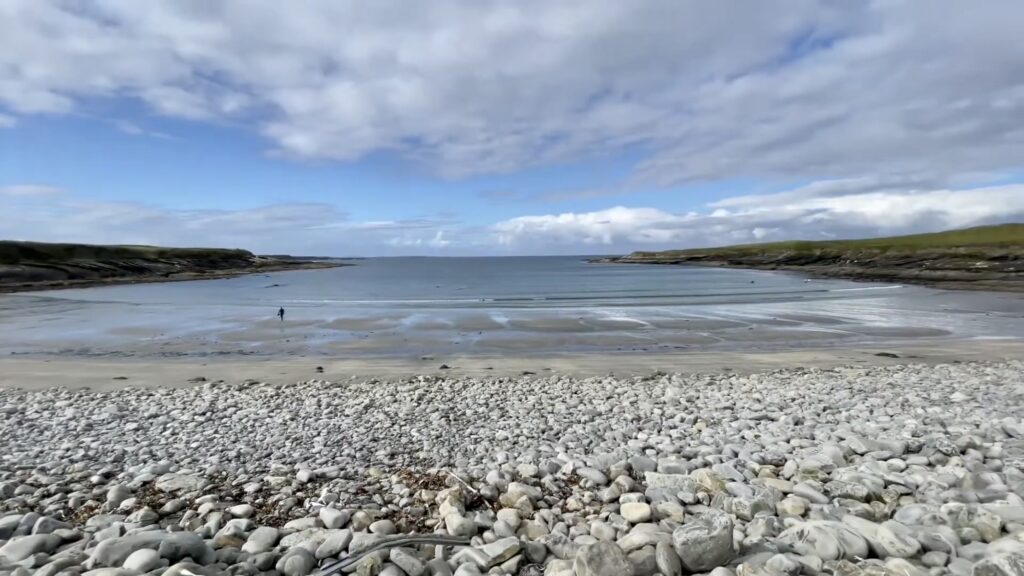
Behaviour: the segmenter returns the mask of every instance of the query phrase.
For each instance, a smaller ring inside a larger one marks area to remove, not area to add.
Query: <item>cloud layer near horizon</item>
[[[242,247],[260,253],[286,252],[305,255],[498,254],[569,254],[626,252],[635,249],[665,249],[802,238],[807,239],[851,238],[919,232],[1007,222],[1024,222],[1024,185],[1019,184],[956,190],[922,190],[897,193],[867,186],[862,180],[821,182],[770,196],[740,196],[714,202],[700,211],[677,214],[654,208],[618,206],[600,211],[534,215],[507,219],[488,226],[468,226],[453,219],[421,219],[398,221],[354,221],[331,205],[315,203],[281,204],[246,210],[168,210],[136,203],[90,201],[50,187],[29,185],[0,187],[0,228],[7,238],[70,242]],[[837,190],[857,190],[842,195]]]

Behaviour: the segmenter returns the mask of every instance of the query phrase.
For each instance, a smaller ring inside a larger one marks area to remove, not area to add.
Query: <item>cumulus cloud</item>
[[[682,0],[588,0],[503,2],[452,0],[412,3],[392,0],[352,3],[258,3],[13,0],[0,3],[0,107],[10,114],[70,113],[97,97],[135,98],[157,113],[191,120],[253,124],[282,155],[350,161],[375,152],[393,152],[449,176],[518,170],[528,166],[606,157],[628,150],[642,158],[629,185],[670,184],[743,175],[822,178],[918,174],[933,178],[968,172],[1001,171],[1019,167],[1024,135],[1019,119],[1024,111],[1024,43],[1018,41],[1021,6],[1013,0],[963,3],[864,2],[801,0],[785,3]]]
[[[837,194],[836,189],[854,184],[849,182],[823,182],[772,196],[768,203],[763,196],[736,197],[708,205],[708,211],[677,214],[654,208],[616,207],[600,211],[526,216],[503,221],[492,226],[496,241],[510,249],[524,251],[546,248],[550,251],[577,252],[581,249],[604,252],[634,249],[680,248],[787,239],[817,239],[867,237],[881,235],[911,233],[1024,220],[1024,185],[1007,185],[960,190],[894,191],[867,188],[853,193]]]
[[[959,189],[894,189],[893,181],[821,181],[772,195],[734,197],[714,202],[694,212],[674,213],[653,207],[619,206],[594,211],[520,216],[483,226],[466,224],[451,215],[393,220],[357,220],[334,205],[323,203],[289,203],[234,210],[176,210],[140,203],[91,200],[51,186],[34,184],[0,186],[0,238],[68,242],[238,247],[261,253],[287,253],[313,255],[440,255],[596,253],[615,253],[638,249],[680,248],[788,239],[848,238],[919,232],[1013,221],[1024,222],[1024,183]]]
[[[406,247],[415,247],[422,252],[442,251],[457,245],[444,234],[445,229],[458,223],[452,220],[414,220],[383,222],[352,221],[347,214],[331,204],[317,203],[290,203],[235,210],[175,210],[134,202],[95,201],[43,185],[12,185],[0,187],[0,239],[109,244],[142,244],[176,246],[238,247],[261,253],[289,253],[303,255],[378,255],[407,252]]]

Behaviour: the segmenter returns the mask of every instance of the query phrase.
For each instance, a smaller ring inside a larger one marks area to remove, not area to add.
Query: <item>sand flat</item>
[[[923,344],[913,342],[843,348],[797,349],[759,352],[715,351],[630,352],[591,354],[530,356],[510,351],[501,354],[464,356],[455,355],[424,358],[391,358],[299,356],[263,359],[232,356],[203,360],[188,357],[156,359],[152,358],[14,357],[0,359],[0,387],[35,390],[56,387],[114,390],[128,387],[169,388],[196,386],[189,380],[197,377],[234,382],[251,379],[274,383],[287,383],[314,378],[341,380],[348,378],[402,378],[427,374],[461,376],[516,376],[528,371],[540,374],[547,372],[577,376],[618,375],[646,375],[657,371],[685,373],[715,373],[725,371],[748,373],[777,368],[923,363],[930,364],[984,360],[1024,360],[1024,339],[981,339]],[[895,353],[899,358],[881,357],[876,353]],[[316,371],[318,366],[324,367],[323,374]],[[448,365],[450,369],[440,370],[442,364]]]

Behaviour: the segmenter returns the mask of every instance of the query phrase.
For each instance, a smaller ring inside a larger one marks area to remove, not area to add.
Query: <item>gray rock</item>
[[[257,571],[264,572],[274,569],[278,560],[281,556],[274,552],[263,552],[256,554],[250,555],[246,561],[246,562],[254,567]]]
[[[268,551],[276,545],[280,537],[280,533],[276,528],[268,527],[259,527],[251,533],[242,548],[242,551],[252,554],[257,554]]]
[[[316,566],[316,561],[312,553],[304,548],[298,547],[289,550],[286,554],[279,559],[275,567],[276,570],[285,576],[305,576],[311,573]]]
[[[473,563],[467,563],[459,566],[454,572],[454,576],[481,576],[481,572],[479,568]]]
[[[2,546],[0,546],[0,558],[11,563],[19,562],[37,553],[44,552],[48,553],[53,551],[61,542],[60,538],[52,534],[40,534],[15,537],[9,540]]]
[[[209,482],[203,478],[195,475],[172,473],[167,473],[157,478],[153,486],[158,490],[172,493],[181,492],[195,492],[203,489]]]
[[[1012,554],[1003,554],[990,558],[986,558],[976,563],[973,567],[972,576],[1024,576],[1024,555]]]
[[[292,520],[284,524],[283,529],[285,532],[306,530],[312,528],[321,528],[322,524],[318,517],[309,516],[311,517],[305,517]]]
[[[458,513],[451,513],[444,517],[444,522],[447,529],[448,533],[454,536],[462,536],[467,537],[475,535],[477,529],[475,523],[470,519]]]
[[[215,557],[215,553],[197,534],[176,532],[163,535],[159,542],[158,551],[162,557],[172,561],[176,561],[189,558],[198,563],[205,564],[212,562]],[[149,533],[139,533],[140,536]],[[134,536],[127,536],[124,538],[131,538]]]
[[[412,552],[403,548],[392,548],[389,555],[390,561],[399,567],[408,576],[422,576],[426,570],[426,564],[417,556]]]
[[[349,522],[351,515],[349,511],[345,510],[340,510],[328,507],[323,507],[319,513],[319,517],[325,528],[332,529],[336,529],[344,527]]]
[[[730,517],[722,513],[714,512],[705,514],[695,520],[676,529],[672,535],[674,549],[679,557],[683,566],[690,572],[704,572],[726,564],[734,557],[733,540],[733,523]]]
[[[161,573],[161,576],[219,576],[220,570],[203,566],[192,562],[180,562],[169,567]]]
[[[481,569],[485,570],[503,563],[518,554],[521,548],[519,538],[512,537],[501,539],[486,545],[478,547],[465,548],[455,555],[458,562],[466,561],[471,562]]]
[[[661,543],[666,543],[671,544],[673,538],[671,533],[661,531],[657,526],[649,525],[639,525],[617,541],[617,545],[626,553],[648,546],[655,546]]]
[[[252,516],[255,511],[252,505],[246,504],[242,504],[228,507],[227,511],[233,518],[248,518]]]
[[[652,509],[650,505],[645,502],[630,502],[620,505],[620,514],[628,521],[635,524],[649,521],[652,516]]]
[[[64,558],[55,558],[35,571],[33,576],[54,576],[62,572],[68,571],[73,568],[80,569],[81,558],[62,557]]]
[[[83,573],[83,576],[137,576],[136,572],[119,567],[115,568],[111,568],[100,568],[87,571]],[[198,576],[206,576],[206,574],[204,573]]]
[[[124,561],[123,566],[126,569],[141,573],[148,572],[158,567],[161,563],[161,558],[158,552],[152,549],[139,549],[129,555]]]
[[[650,546],[631,552],[627,554],[627,559],[633,567],[634,576],[659,576],[659,572],[658,568],[655,548]]]
[[[620,547],[610,542],[600,542],[584,546],[577,551],[573,564],[574,576],[634,576],[634,567]]]
[[[68,524],[47,516],[42,516],[34,523],[31,533],[34,534],[49,534],[62,529],[68,529],[72,526]]]
[[[143,525],[153,524],[158,522],[160,518],[160,515],[149,507],[144,507],[129,515],[126,519],[126,522],[135,523]]]
[[[308,528],[283,536],[278,544],[286,548],[302,547],[312,552],[316,550],[325,540],[329,534],[329,531],[323,528],[316,527],[312,528]]]
[[[655,554],[657,568],[663,576],[682,576],[682,566],[681,561],[670,542],[661,542],[656,545]]]
[[[602,472],[594,468],[586,467],[581,467],[576,470],[576,474],[598,486],[605,486],[608,482],[608,477]]]
[[[370,533],[360,532],[353,532],[349,547],[349,553],[354,554],[371,547],[377,544],[381,540],[381,536]]]
[[[824,560],[838,560],[844,558],[866,558],[870,549],[868,543],[860,534],[844,524],[836,521],[814,520],[802,522],[782,532],[776,540],[781,549],[808,556],[815,556]]]
[[[120,484],[116,484],[107,489],[106,496],[106,502],[115,508],[121,504],[125,500],[132,496],[132,491],[127,487]]]
[[[905,558],[917,555],[920,549],[920,545],[912,536],[908,528],[896,521],[888,521],[882,524],[877,524],[868,520],[848,515],[843,517],[842,522],[848,526],[864,538],[878,557],[883,558],[894,557]]]
[[[342,552],[346,550],[353,538],[352,531],[344,528],[339,530],[329,530],[327,536],[315,551],[314,555],[317,560],[338,556]]]
[[[15,531],[19,525],[22,517],[20,514],[8,515],[0,518],[0,540],[6,540],[13,536]]]
[[[395,534],[396,530],[395,524],[391,520],[383,519],[382,520],[378,520],[372,523],[369,527],[370,532],[381,535],[390,535]]]
[[[126,559],[135,551],[146,548],[159,550],[161,556],[173,560],[189,557],[195,560],[213,553],[199,536],[191,533],[179,532],[172,533],[153,531],[106,539],[101,542],[91,551],[90,558],[93,565],[115,567],[122,566]],[[168,548],[163,548],[166,543]]]
[[[657,467],[657,462],[654,460],[645,456],[632,456],[627,461],[628,463],[633,470],[639,473],[654,472]]]
[[[673,493],[682,491],[689,492],[697,492],[697,484],[695,480],[689,476],[684,474],[669,474],[647,471],[644,475],[647,486],[654,488],[660,488]]]

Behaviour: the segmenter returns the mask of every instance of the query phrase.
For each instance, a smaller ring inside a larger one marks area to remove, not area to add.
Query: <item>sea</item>
[[[350,261],[340,268],[248,275],[229,279],[108,286],[0,296],[0,355],[150,356],[346,356],[543,355],[597,352],[676,352],[688,350],[761,350],[960,338],[1024,338],[1024,300],[1019,295],[941,290],[899,284],[813,279],[792,273],[722,268],[592,263],[585,257],[375,258]],[[279,308],[286,309],[283,322],[275,316]]]

